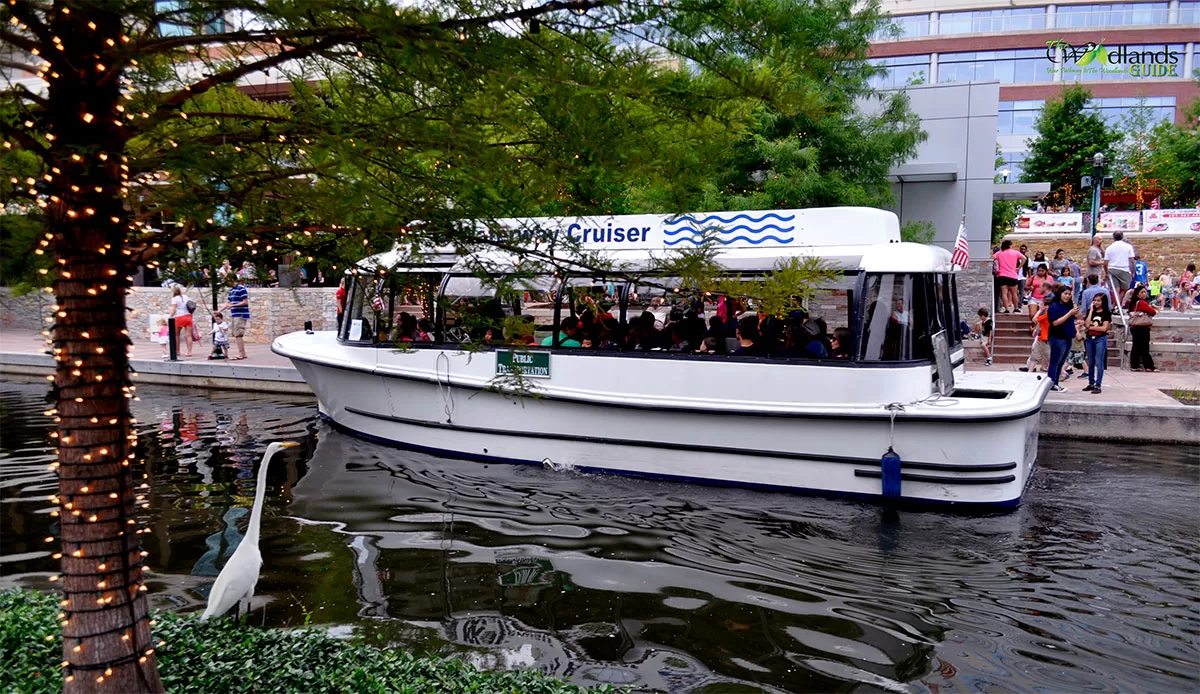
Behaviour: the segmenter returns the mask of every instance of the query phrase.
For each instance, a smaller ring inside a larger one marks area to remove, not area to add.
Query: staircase
[[[994,322],[993,360],[994,364],[1024,364],[1030,354],[1033,337],[1031,330],[1032,319],[1025,313],[1018,314],[996,314]],[[1112,330],[1109,334],[1106,368],[1118,368],[1120,363],[1120,355],[1118,351],[1120,344],[1120,330]]]

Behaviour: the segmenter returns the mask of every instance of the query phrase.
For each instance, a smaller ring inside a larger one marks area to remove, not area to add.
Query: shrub
[[[202,622],[195,617],[156,611],[155,638],[164,644],[156,648],[160,675],[167,691],[211,694],[215,692],[344,692],[349,693],[400,692],[502,692],[537,694],[579,693],[587,691],[533,671],[484,672],[453,658],[418,657],[404,651],[379,649],[356,640],[338,639],[316,629],[263,629],[225,620]],[[23,590],[0,591],[0,691],[38,693],[60,691],[61,640],[55,616],[58,609],[57,596]]]

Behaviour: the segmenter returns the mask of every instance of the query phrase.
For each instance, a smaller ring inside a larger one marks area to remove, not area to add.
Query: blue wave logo
[[[746,236],[737,236],[729,239],[717,240],[718,245],[728,245],[740,241],[744,241],[752,245],[759,245],[770,240],[783,245],[792,243],[795,239],[789,238],[785,239],[770,235],[752,239]],[[666,246],[671,246],[686,242],[699,246],[704,242],[702,238],[693,237],[680,238],[672,241],[669,240],[664,242]]]
[[[719,213],[702,216],[683,215],[664,222],[663,235],[677,238],[663,242],[669,247],[686,242],[699,246],[709,237],[719,245],[728,245],[738,242],[759,245],[768,242],[784,245],[793,243],[795,226],[786,223],[795,220],[795,215],[784,215],[773,212],[764,212],[759,217],[744,212],[723,217]]]
[[[764,221],[768,219],[774,219],[783,222],[788,222],[794,220],[795,215],[784,216],[777,213],[769,212],[758,218],[755,218],[749,214],[737,214],[727,219],[715,214],[706,216],[698,219],[690,215],[684,215],[665,221],[664,224],[669,225],[677,224],[687,222],[698,225],[704,224],[713,221],[724,224],[728,224],[736,221],[743,220],[756,224]]]
[[[686,233],[690,234],[701,235],[706,232],[710,232],[722,234],[731,234],[736,232],[742,230],[752,233],[761,233],[769,231],[777,231],[781,233],[788,234],[794,231],[794,226],[782,227],[772,224],[766,224],[759,227],[752,227],[748,225],[740,225],[726,228],[714,227],[703,229],[692,228],[664,229],[664,234],[668,236],[673,236]]]

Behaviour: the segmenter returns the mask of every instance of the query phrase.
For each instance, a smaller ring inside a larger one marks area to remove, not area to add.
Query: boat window
[[[474,276],[449,276],[446,280],[443,292],[439,300],[443,341],[458,344],[535,344],[539,339],[539,334],[550,335],[549,324],[553,321],[554,289],[558,282],[557,278],[545,276],[527,277],[512,277],[484,280]]]
[[[870,274],[865,277],[864,299],[859,331],[859,359],[865,361],[890,361],[912,359],[912,275],[887,274]]]
[[[379,296],[384,280],[371,275],[353,275],[348,278],[348,293],[340,335],[343,340],[360,343],[372,343],[377,341],[379,335],[378,328],[383,306]]]
[[[961,345],[964,336],[962,330],[957,297],[956,276],[953,274],[939,275],[942,280],[943,302],[946,323],[948,327],[948,341],[952,352],[955,347]]]
[[[624,331],[619,321],[624,285],[604,276],[571,276],[564,280],[556,311],[557,329],[540,342],[547,346],[562,346],[571,348],[616,350],[620,348]]]

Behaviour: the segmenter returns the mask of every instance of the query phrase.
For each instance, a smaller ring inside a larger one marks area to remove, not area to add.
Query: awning
[[[1050,192],[1051,183],[1047,182],[1037,182],[1033,183],[993,183],[993,200],[1036,200]]]
[[[928,163],[918,163],[901,165],[893,168],[888,175],[889,183],[940,182],[952,182],[958,180],[958,165],[954,162],[932,162]]]

